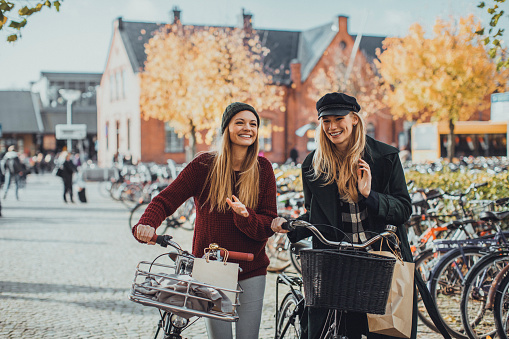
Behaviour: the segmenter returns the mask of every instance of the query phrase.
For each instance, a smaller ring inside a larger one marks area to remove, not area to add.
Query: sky
[[[46,8],[28,18],[28,24],[22,31],[22,37],[16,43],[9,43],[5,41],[6,34],[0,32],[0,90],[17,89],[30,89],[30,82],[39,80],[41,71],[54,72],[85,72],[102,73],[104,69],[113,31],[113,22],[118,16],[128,21],[159,22],[172,22],[172,10],[176,5],[181,11],[181,21],[185,24],[210,25],[227,25],[231,26],[239,24],[242,10],[253,15],[253,28],[302,31],[335,21],[338,15],[349,16],[349,33],[377,36],[405,36],[413,23],[420,23],[427,32],[431,30],[436,19],[465,16],[471,13],[486,21],[485,11],[477,8],[478,0],[282,0],[63,0],[59,12]],[[506,29],[506,36],[509,35],[508,14],[501,21],[501,27]],[[35,0],[18,0],[14,3],[33,3]]]

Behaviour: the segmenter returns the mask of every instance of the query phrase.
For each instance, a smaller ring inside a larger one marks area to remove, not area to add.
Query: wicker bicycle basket
[[[343,250],[305,249],[300,252],[302,264],[302,273],[306,305],[311,307],[330,308],[346,311],[379,314],[384,315],[396,259],[360,251]]]

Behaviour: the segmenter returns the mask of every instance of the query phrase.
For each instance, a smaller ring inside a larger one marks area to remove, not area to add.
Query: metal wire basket
[[[307,306],[321,308],[331,308],[346,311],[376,314],[384,314],[391,284],[394,267],[396,259],[382,256],[362,251],[313,249],[305,249],[300,252],[302,264],[302,270],[305,300]]]
[[[239,320],[235,309],[238,305],[238,294],[242,292],[240,288],[233,290],[202,283],[192,279],[189,274],[175,274],[177,265],[173,264],[168,265],[154,262],[141,261],[137,266],[131,290],[128,298],[132,301],[147,306],[155,307],[165,311],[173,313],[185,318],[190,318],[193,316],[211,318],[229,322],[233,322]],[[231,309],[224,310],[218,306],[217,294],[224,296],[225,291],[235,294],[235,300],[231,301]],[[161,284],[164,280],[165,284]]]

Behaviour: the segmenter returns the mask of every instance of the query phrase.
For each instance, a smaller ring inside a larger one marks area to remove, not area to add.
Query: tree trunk
[[[455,126],[453,121],[451,118],[449,121],[449,130],[450,128],[449,137],[448,152],[448,156],[449,162],[452,162],[453,156],[454,158],[455,148],[455,143],[454,130]]]
[[[189,136],[189,143],[186,150],[186,162],[189,163],[194,157],[196,153],[196,133],[197,133],[195,125],[191,122],[191,130]]]

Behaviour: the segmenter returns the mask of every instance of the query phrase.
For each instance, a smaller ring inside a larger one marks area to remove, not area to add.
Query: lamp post
[[[63,99],[67,101],[67,125],[71,125],[72,123],[72,106],[73,102],[78,100],[81,96],[81,91],[77,90],[69,89],[60,89],[59,92]],[[67,139],[67,151],[70,152],[72,151],[72,139]]]

